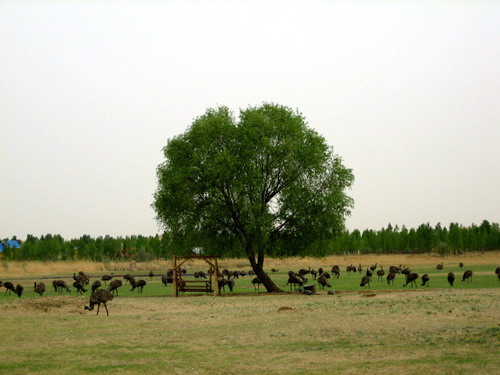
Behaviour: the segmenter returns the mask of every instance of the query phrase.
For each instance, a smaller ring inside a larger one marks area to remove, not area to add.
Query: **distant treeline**
[[[500,228],[498,223],[490,223],[486,219],[479,225],[464,226],[453,222],[447,228],[437,224],[434,228],[428,224],[422,224],[416,229],[389,225],[381,230],[346,231],[336,236],[328,243],[302,250],[294,249],[283,250],[278,247],[269,251],[268,255],[277,257],[296,256],[322,256],[340,254],[436,253],[442,255],[462,253],[469,251],[484,251],[500,249]],[[161,258],[170,258],[173,254],[190,253],[194,247],[183,249],[175,249],[170,246],[168,234],[152,236],[131,236],[114,238],[110,236],[92,238],[88,234],[76,239],[66,240],[60,235],[47,234],[39,238],[29,234],[25,241],[19,241],[16,237],[1,240],[6,245],[9,240],[16,240],[21,244],[20,248],[3,247],[3,260],[70,260],[83,259],[97,261],[132,259],[139,261],[146,261]],[[222,258],[245,257],[244,252],[237,243],[229,242],[220,247],[214,245],[212,249],[201,249],[203,253],[217,255]]]

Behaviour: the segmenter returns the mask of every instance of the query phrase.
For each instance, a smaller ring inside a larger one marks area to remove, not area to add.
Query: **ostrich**
[[[370,290],[371,289],[370,284],[371,279],[370,276],[363,276],[360,284],[361,287],[365,287],[365,289],[367,284]]]
[[[455,276],[453,272],[449,272],[447,278],[448,281],[451,287],[452,286],[453,288],[454,279],[455,281]]]
[[[375,265],[370,266],[370,269],[372,272],[376,270],[377,266],[378,263],[373,264]]]
[[[101,279],[103,282],[104,280],[105,285],[107,285],[107,281],[110,281],[113,277],[113,273],[110,274],[112,275],[103,275]]]
[[[169,277],[166,275],[162,275],[161,278],[161,280],[165,287],[166,285],[167,287],[167,283],[173,283],[173,277]]]
[[[362,269],[361,263],[359,263],[358,270],[358,272],[362,272],[363,268]]]
[[[325,278],[324,274],[320,276],[317,279],[318,284],[320,285],[320,289],[324,289],[326,287],[330,288],[331,286],[328,282],[326,276]]]
[[[459,265],[460,269],[462,269],[464,265],[463,262],[460,262]]]
[[[133,276],[131,274],[127,274],[122,277],[125,279],[125,285],[130,282],[129,281]]]
[[[71,291],[64,280],[54,280],[52,284],[56,292],[62,292],[64,288],[67,292],[71,292]]]
[[[151,278],[153,278],[154,275],[152,271],[150,271],[149,276]]]
[[[340,269],[338,265],[334,265],[332,268],[332,273],[335,278],[339,278],[340,276]]]
[[[4,282],[3,285],[6,289],[5,295],[6,294],[12,292],[16,293],[16,291],[13,284],[12,283],[7,281],[8,282]]]
[[[136,282],[135,279],[131,279],[130,282],[132,286],[131,292],[132,291],[137,288],[139,290],[137,291],[141,293],[143,292],[143,288],[146,284],[146,281],[144,280],[140,280]]]
[[[430,279],[428,274],[424,274],[421,279],[422,279],[422,283],[421,286],[423,286],[427,285],[429,288],[429,279]]]
[[[301,289],[304,284],[306,279],[302,278],[300,275],[296,275],[296,274],[288,278],[287,286],[288,285],[290,285],[290,289],[291,291],[293,286],[294,290]]]
[[[73,277],[73,279],[78,282],[79,281],[83,282],[82,283],[82,285],[88,285],[90,282],[89,277],[84,273],[81,271],[80,270],[78,275],[77,276],[74,272]]]
[[[462,282],[466,280],[469,282],[473,281],[472,280],[472,274],[473,274],[472,270],[467,270],[466,272],[465,270],[463,277]]]
[[[106,303],[111,300],[113,299],[113,295],[108,291],[106,290],[100,289],[91,295],[91,296],[89,300],[89,306],[85,306],[84,310],[88,310],[92,311],[94,309],[94,305],[98,304],[98,307],[96,315],[98,315],[99,314],[100,304],[103,303],[107,313],[107,317],[109,314]],[[119,280],[114,280],[117,281]]]
[[[381,269],[377,271],[378,280],[381,281],[383,280],[383,276],[385,275],[385,270],[384,272],[383,267],[381,267]]]
[[[279,272],[279,269],[272,268],[271,271],[271,272],[275,273]]]
[[[234,279],[230,279],[226,281],[226,284],[229,288],[230,292],[233,292],[233,289],[235,285],[235,283]]]
[[[260,286],[261,282],[258,277],[256,277],[251,281],[254,286],[254,289],[258,291],[260,290]]]
[[[93,282],[92,287],[92,294],[94,294],[96,290],[100,288],[102,284],[101,283],[99,280],[97,280]]]
[[[321,276],[322,275],[324,271],[322,267],[321,267],[319,268],[318,269],[318,276]]]
[[[313,268],[310,272],[312,276],[312,277],[315,281],[317,278],[317,274],[319,273],[315,270]]]
[[[373,273],[372,272],[368,267],[366,271],[366,276],[371,277],[373,276]]]
[[[418,279],[419,275],[415,273],[411,273],[407,275],[406,280],[406,284],[403,285],[403,287],[404,287],[409,284],[411,284],[412,287],[414,284],[416,288],[417,286],[416,280]]]
[[[83,280],[81,278],[73,283],[73,287],[76,288],[77,292],[77,293],[82,294],[87,291],[84,287],[85,284]]]
[[[21,286],[23,285],[17,284],[15,291],[15,292],[18,296],[20,298],[23,292],[24,288]]]
[[[442,269],[443,271],[443,263],[441,263],[437,265],[436,268],[439,273]]]
[[[34,282],[34,289],[35,293],[38,293],[42,297],[45,292],[45,284],[43,283],[38,283]]]
[[[116,294],[118,297],[118,288],[122,286],[122,284],[121,280],[113,280],[110,284],[107,289],[114,295],[114,294],[116,290]]]
[[[388,285],[392,283],[392,285],[394,285],[394,281],[396,276],[396,273],[390,272],[387,276],[387,283]]]

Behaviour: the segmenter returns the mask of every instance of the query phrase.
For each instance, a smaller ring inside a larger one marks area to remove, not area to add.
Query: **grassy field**
[[[366,257],[356,261],[340,258],[287,260],[271,260],[267,267],[280,268],[280,272],[272,276],[281,287],[286,288],[286,271],[310,266],[329,268],[334,264],[341,265],[341,278],[332,282],[333,296],[319,290],[317,295],[255,293],[249,276],[237,280],[235,294],[227,292],[220,298],[200,295],[170,298],[170,287],[165,288],[157,276],[143,278],[148,282],[142,295],[130,291],[128,286],[123,286],[118,297],[109,303],[110,316],[84,311],[89,295],[76,297],[75,292],[60,295],[51,290],[43,297],[34,294],[32,286],[34,280],[50,284],[52,276],[66,276],[70,282],[72,273],[81,269],[82,264],[49,265],[24,265],[30,272],[22,273],[20,265],[4,265],[4,271],[12,270],[9,278],[0,273],[0,280],[24,284],[25,292],[21,298],[5,295],[2,288],[0,294],[0,374],[104,373],[137,374],[165,373],[216,374],[256,373],[277,374],[357,374],[363,372],[378,374],[403,371],[407,374],[499,374],[500,362],[500,285],[495,273],[499,252],[459,259],[444,258],[444,270],[438,274],[434,266],[442,260],[434,257],[393,258],[387,257]],[[359,288],[360,275],[345,273],[345,265],[360,263],[367,265],[377,262],[387,268],[391,264],[406,264],[419,274],[430,273],[430,287],[402,288],[403,277],[399,274],[394,286],[390,286],[374,277],[370,289]],[[232,269],[250,269],[243,260],[232,260],[220,266]],[[457,279],[455,288],[448,287],[445,275],[450,271],[455,272]],[[461,282],[461,275],[466,268],[474,271],[472,283]],[[95,277],[111,270],[82,269]],[[141,265],[137,274],[148,274],[153,264]],[[189,264],[188,271],[207,268],[202,265]],[[126,272],[116,265],[113,272],[118,275]],[[458,260],[466,263],[462,272],[458,267]]]

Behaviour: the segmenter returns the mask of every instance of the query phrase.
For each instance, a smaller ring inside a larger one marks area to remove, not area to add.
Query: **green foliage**
[[[343,230],[345,216],[349,214],[353,202],[344,192],[353,182],[352,172],[343,166],[341,160],[326,143],[324,138],[308,127],[302,115],[280,105],[265,104],[240,111],[238,122],[227,107],[208,109],[204,115],[196,119],[186,132],[170,140],[164,149],[165,161],[157,169],[158,185],[153,205],[159,222],[168,231],[170,244],[177,252],[189,251],[195,247],[202,247],[205,252],[233,256],[244,254],[251,258],[257,254],[290,255],[313,255],[326,250],[328,241]]]

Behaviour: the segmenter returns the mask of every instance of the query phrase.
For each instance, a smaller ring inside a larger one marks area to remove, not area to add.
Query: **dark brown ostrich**
[[[103,275],[101,279],[103,282],[104,280],[105,285],[107,285],[107,281],[108,281],[112,280],[113,276],[113,273],[110,274],[112,275]]]
[[[442,269],[443,271],[443,263],[441,263],[437,265],[436,268],[439,273]]]
[[[472,274],[473,274],[472,270],[468,270],[464,272],[462,282],[466,280],[469,282],[472,282]]]
[[[401,273],[405,275],[407,277],[411,272],[411,268],[408,268],[404,267],[406,268],[402,269]]]
[[[449,272],[447,276],[447,279],[451,287],[452,285],[452,288],[455,280],[455,276],[453,272]]]
[[[20,298],[24,290],[23,286],[19,284],[17,284],[15,291],[15,292],[19,298]]]
[[[117,297],[118,295],[118,288],[122,286],[122,284],[121,280],[114,280],[110,282],[110,284],[107,289],[114,295],[116,291],[116,293]]]
[[[300,275],[295,274],[290,277],[289,278],[286,285],[290,285],[290,290],[292,290],[292,286],[294,290],[301,290],[301,289],[306,281],[304,281],[308,279],[305,279]]]
[[[92,311],[94,309],[94,305],[98,304],[98,307],[96,315],[98,315],[99,314],[100,304],[103,303],[107,313],[107,316],[109,316],[109,312],[107,308],[107,302],[113,299],[113,295],[108,291],[103,289],[98,290],[92,294],[89,300],[89,306],[85,306],[84,310],[88,310]],[[116,280],[114,281],[118,281],[120,280]]]
[[[368,267],[366,271],[366,276],[371,277],[373,276],[373,273],[372,272]]]
[[[259,277],[256,277],[251,281],[254,286],[254,289],[258,291],[260,290],[260,286],[261,282],[258,278]]]
[[[125,286],[128,282],[129,283],[130,278],[134,277],[130,274],[127,274],[122,277],[125,279]]]
[[[271,272],[275,273],[279,272],[279,269],[272,268],[271,271]]]
[[[82,294],[88,291],[84,288],[85,283],[83,279],[79,279],[73,283],[73,287],[76,288],[77,293]]]
[[[310,273],[312,276],[313,280],[316,280],[318,272],[316,270],[312,269],[310,272]]]
[[[81,281],[83,285],[88,285],[90,282],[90,280],[88,276],[84,273],[81,271],[80,270],[77,276],[74,272],[73,277],[73,279],[76,281]]]
[[[137,287],[138,291],[138,292],[142,293],[143,292],[143,288],[146,284],[146,281],[142,279],[136,282],[135,279],[131,279],[130,282],[132,286],[132,287],[131,291],[135,290]]]
[[[320,287],[320,289],[324,289],[326,287],[330,288],[332,286],[328,283],[328,279],[324,276],[326,275],[323,274],[317,278],[317,281]]]
[[[391,284],[391,282],[393,286],[394,285],[394,281],[396,276],[396,273],[390,272],[387,276],[387,284]]]
[[[423,286],[427,285],[429,288],[429,279],[430,279],[428,274],[424,274],[421,279],[422,279],[422,283],[421,286]]]
[[[371,277],[369,276],[363,276],[360,284],[361,287],[365,287],[365,289],[367,284],[370,290],[371,289],[370,285],[371,279]]]
[[[151,271],[150,270],[149,277],[151,278],[155,277],[154,276],[153,272]]]
[[[64,280],[54,280],[52,284],[56,292],[62,292],[64,288],[67,292],[71,292],[71,291]]]
[[[162,275],[161,278],[161,280],[165,287],[169,283],[173,283],[173,277],[169,277],[168,275]]]
[[[16,291],[14,287],[13,283],[6,281],[8,282],[4,282],[3,285],[6,289],[5,295],[6,293],[10,294],[12,292],[16,293]]]
[[[413,287],[414,284],[416,288],[417,286],[416,280],[418,279],[419,275],[415,273],[411,273],[407,275],[406,280],[406,284],[403,285],[403,287],[407,286],[409,283]]]
[[[102,285],[102,283],[98,280],[97,280],[93,282],[92,287],[92,294],[94,294],[96,290],[100,288]]]
[[[318,276],[321,276],[322,275],[324,271],[322,267],[321,267],[319,268],[318,269]]]
[[[370,266],[370,269],[372,272],[376,270],[377,266],[378,263],[373,264],[375,265]]]
[[[338,265],[334,265],[332,268],[332,273],[334,278],[339,278],[340,276],[340,269]]]
[[[462,269],[464,265],[463,262],[460,262],[459,265],[460,269]]]
[[[379,281],[383,281],[383,277],[385,274],[385,270],[384,272],[383,267],[381,267],[381,269],[376,272]]]
[[[358,267],[358,272],[362,272],[363,268],[362,269],[361,262]]]
[[[35,293],[38,293],[42,297],[45,292],[45,284],[43,283],[38,283],[34,282],[34,289]]]

